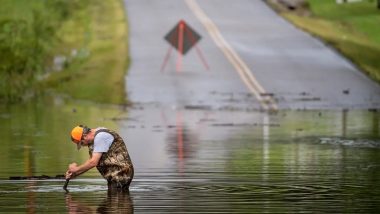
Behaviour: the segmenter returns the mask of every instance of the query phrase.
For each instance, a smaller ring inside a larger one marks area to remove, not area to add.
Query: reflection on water
[[[5,178],[11,176],[28,176],[45,174],[51,176],[64,173],[67,169],[67,165],[73,161],[81,162],[87,159],[89,153],[84,149],[77,153],[76,147],[71,142],[69,132],[76,124],[85,124],[91,127],[106,126],[117,130],[117,123],[112,118],[126,113],[122,108],[115,106],[94,105],[93,103],[79,102],[67,102],[58,98],[53,99],[46,99],[39,101],[16,105],[0,106],[0,130],[1,148],[4,152],[0,159],[0,178]]]
[[[377,202],[380,198],[380,157],[378,128],[379,114],[375,112],[361,111],[281,111],[275,115],[252,111],[212,111],[177,109],[144,106],[129,111],[129,116],[135,120],[120,121],[120,129],[123,136],[128,137],[129,147],[136,166],[136,178],[131,191],[138,194],[137,189],[142,184],[154,187],[147,195],[140,194],[139,200],[134,201],[136,211],[155,210],[165,212],[237,212],[330,212],[338,210],[353,212],[374,213],[378,207]],[[353,145],[341,144],[335,145],[322,142],[321,139],[355,139]],[[377,147],[363,147],[359,140],[363,141],[370,140]]]
[[[3,154],[0,159],[0,212],[43,213],[198,213],[254,213],[259,212],[282,213],[309,212],[320,213],[339,212],[378,213],[380,197],[380,158],[379,113],[367,111],[283,111],[273,114],[256,111],[240,111],[163,108],[156,106],[137,106],[125,112],[124,108],[53,100],[44,104],[38,103],[16,106],[0,107],[0,134]],[[9,181],[8,176],[48,175],[53,176],[64,172],[69,162],[87,160],[87,149],[78,153],[67,137],[69,130],[76,123],[84,123],[93,126],[106,126],[117,130],[126,141],[136,172],[129,194],[111,194],[107,191],[106,182],[94,171],[88,173],[83,178],[71,180],[69,186],[70,193],[66,195],[62,188],[65,180],[23,181]]]
[[[186,127],[184,123],[183,113],[179,110],[176,114],[176,121],[175,126],[171,126],[171,129],[168,130],[166,142],[167,142],[167,149],[174,159],[178,160],[177,163],[179,172],[181,173],[183,172],[184,162],[186,160],[192,158],[192,154],[196,153],[196,148],[198,145],[198,133],[192,133],[192,130]],[[167,123],[167,121],[164,122]]]
[[[14,212],[25,213],[44,213],[48,212],[55,213],[111,213],[116,211],[119,213],[133,213],[133,202],[129,193],[113,191],[107,191],[107,188],[98,180],[88,179],[86,180],[80,180],[74,187],[70,187],[70,193],[65,193],[62,189],[62,181],[55,180],[49,181],[27,181],[19,182],[1,181],[0,184],[1,212],[8,213]]]
[[[68,213],[72,214],[83,213],[123,213],[128,214],[133,213],[133,202],[130,197],[129,193],[123,192],[117,192],[107,191],[107,195],[100,203],[96,208],[90,205],[91,200],[87,201],[82,198],[76,197],[69,194],[65,194],[65,200],[68,212]]]

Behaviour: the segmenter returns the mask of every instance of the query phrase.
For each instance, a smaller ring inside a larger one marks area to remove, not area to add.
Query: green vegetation
[[[376,6],[376,1],[364,0],[361,2],[342,4],[337,4],[332,0],[308,0],[309,9],[312,15],[299,15],[299,13],[289,12],[282,12],[283,15],[297,26],[323,39],[337,49],[344,55],[356,64],[373,79],[380,83],[380,62],[379,58],[380,54],[380,11]]]
[[[124,78],[128,63],[127,34],[125,22],[124,8],[121,0],[103,1],[101,0],[92,1],[84,8],[65,22],[59,32],[61,36],[62,41],[59,55],[64,55],[68,60],[65,62],[70,64],[62,71],[51,74],[47,80],[43,82],[43,88],[47,87],[52,88],[56,91],[67,94],[76,99],[86,99],[104,103],[124,104],[126,99],[125,94]]]
[[[33,0],[2,0],[0,11],[0,102],[12,102],[20,100],[27,95],[33,94],[37,92],[45,92],[47,88],[56,93],[62,93],[76,99],[86,99],[104,103],[114,103],[118,104],[125,103],[125,94],[124,77],[128,62],[127,35],[125,23],[124,7],[121,0],[104,1],[100,0],[51,0],[47,1]]]
[[[65,19],[66,11],[60,5],[60,1],[52,1],[43,5],[42,1],[12,0],[2,0],[0,10],[0,99],[4,101],[14,101],[20,98],[20,95],[24,94],[28,88],[34,83],[37,75],[43,72],[45,64],[45,60],[48,60],[48,55],[55,37],[55,26]]]

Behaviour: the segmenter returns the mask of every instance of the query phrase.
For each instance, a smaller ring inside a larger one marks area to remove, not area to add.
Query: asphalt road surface
[[[257,109],[261,110],[292,109],[364,109],[380,107],[380,86],[364,75],[346,59],[317,39],[298,29],[279,16],[261,0],[166,0],[162,1],[150,0],[124,0],[129,22],[131,65],[126,79],[128,98],[136,104],[150,104],[180,108],[235,109]],[[179,54],[164,39],[165,35],[182,19],[203,38],[183,56]]]

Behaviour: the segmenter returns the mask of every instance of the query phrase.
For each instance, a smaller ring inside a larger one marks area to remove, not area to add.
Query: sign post
[[[177,54],[176,71],[179,72],[182,70],[182,60],[184,55],[193,47],[195,47],[198,55],[207,70],[209,69],[207,62],[204,58],[202,53],[196,44],[202,37],[190,27],[184,20],[180,20],[174,27],[164,38],[170,45],[170,46],[165,56],[163,63],[161,67],[161,72],[163,72],[165,68],[171,54],[172,48],[174,48],[177,50]]]

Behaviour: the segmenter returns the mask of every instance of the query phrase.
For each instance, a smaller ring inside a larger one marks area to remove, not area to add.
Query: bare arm
[[[78,166],[76,163],[73,163],[69,165],[69,168],[66,174],[66,177],[73,178],[71,177],[75,177],[89,170],[98,165],[98,163],[102,155],[102,153],[94,152],[92,155],[92,157],[86,161],[86,162],[81,165]]]

